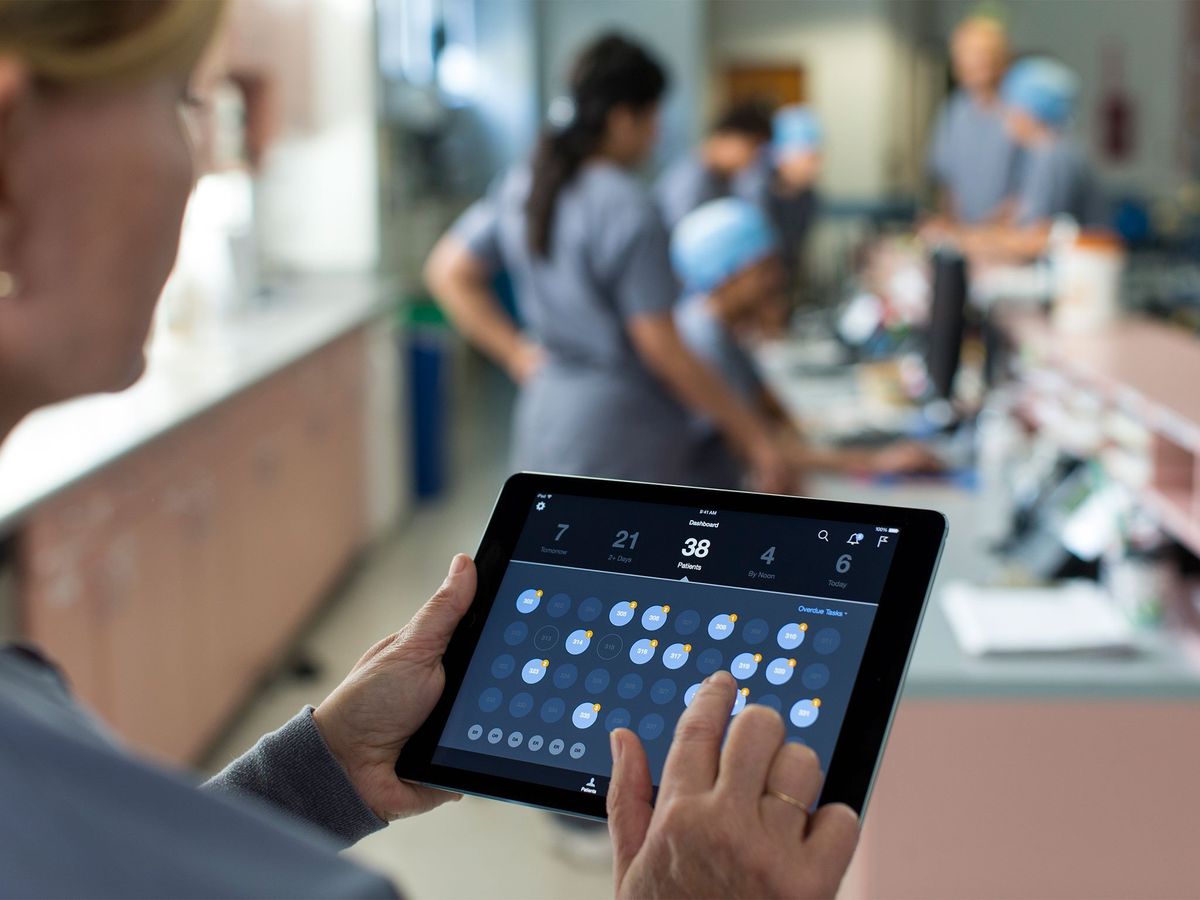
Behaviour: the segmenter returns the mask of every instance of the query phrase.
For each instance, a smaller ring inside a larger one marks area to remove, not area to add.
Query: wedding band
[[[775,789],[768,789],[766,793],[808,814],[810,808],[805,804],[793,797],[785,793]]]

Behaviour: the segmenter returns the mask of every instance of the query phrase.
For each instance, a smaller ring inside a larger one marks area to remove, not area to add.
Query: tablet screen
[[[866,522],[852,523],[546,493],[534,497],[463,681],[432,756],[436,764],[587,793],[605,794],[611,766],[608,731],[627,726],[641,736],[657,786],[676,722],[705,676],[722,668],[732,672],[739,686],[734,716],[752,702],[771,706],[783,716],[789,739],[810,745],[828,768],[892,561],[903,536],[898,528]]]

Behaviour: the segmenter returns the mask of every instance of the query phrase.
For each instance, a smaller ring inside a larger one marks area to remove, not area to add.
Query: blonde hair
[[[140,81],[167,74],[186,73],[195,66],[214,35],[225,6],[224,0],[0,0],[0,54],[11,54],[21,59],[38,79],[63,86],[99,86]]]

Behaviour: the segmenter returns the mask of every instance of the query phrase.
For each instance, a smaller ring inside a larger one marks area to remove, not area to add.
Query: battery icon
[[[888,531],[890,533],[899,533],[900,529],[896,528],[889,528]]]

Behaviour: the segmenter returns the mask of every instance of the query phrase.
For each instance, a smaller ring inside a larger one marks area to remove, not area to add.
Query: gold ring
[[[801,810],[807,814],[810,811],[808,805],[803,803],[797,799],[785,793],[775,789],[768,789],[765,793]]]

